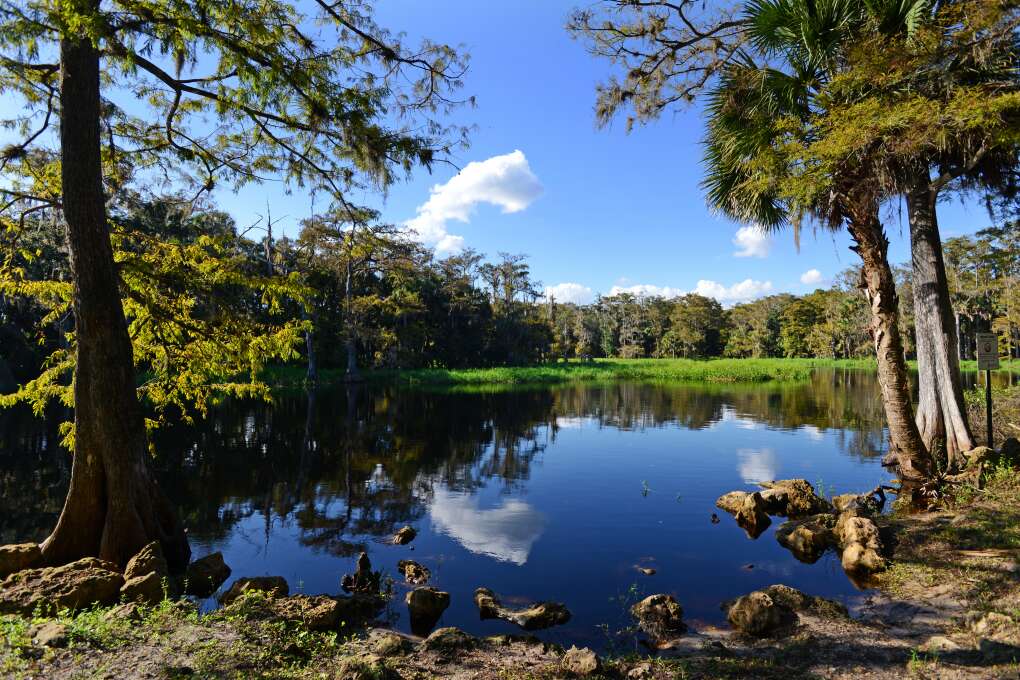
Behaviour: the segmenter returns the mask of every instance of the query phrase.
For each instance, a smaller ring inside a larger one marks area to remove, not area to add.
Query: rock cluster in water
[[[474,601],[479,610],[481,619],[502,619],[529,631],[543,629],[567,623],[571,619],[571,614],[564,604],[555,602],[541,602],[522,609],[515,610],[504,607],[493,591],[486,588],[478,588],[475,593]]]

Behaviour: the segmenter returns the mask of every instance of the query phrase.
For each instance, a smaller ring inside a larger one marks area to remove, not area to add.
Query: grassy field
[[[873,368],[874,362],[861,360],[787,359],[723,359],[701,360],[677,359],[598,359],[591,362],[575,361],[524,367],[500,367],[476,369],[426,369],[366,371],[363,376],[367,381],[419,386],[532,385],[628,380],[698,383],[759,383],[773,381],[789,382],[806,380],[813,369],[825,367],[842,368]],[[304,379],[304,371],[302,366],[284,366],[267,369],[265,379],[272,384],[284,386],[301,384]],[[343,377],[342,371],[325,371],[319,378],[326,383],[338,381]]]

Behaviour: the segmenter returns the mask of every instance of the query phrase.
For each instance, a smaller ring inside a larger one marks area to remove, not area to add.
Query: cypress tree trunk
[[[863,210],[848,221],[848,227],[855,244],[854,249],[862,259],[862,286],[870,305],[872,318],[869,330],[875,346],[879,380],[890,439],[890,457],[898,463],[901,475],[907,478],[924,478],[930,476],[932,468],[929,454],[921,438],[914,419],[909,385],[898,321],[898,299],[893,275],[887,258],[888,242],[876,210]]]
[[[61,74],[60,96],[61,118],[62,199],[74,284],[74,307],[77,348],[74,381],[74,428],[75,442],[70,489],[56,527],[41,547],[48,563],[59,564],[86,556],[96,556],[123,565],[147,543],[158,539],[172,568],[183,568],[190,556],[187,539],[175,511],[156,485],[150,470],[143,416],[136,392],[133,352],[120,300],[119,283],[108,232],[100,152],[100,107],[99,52],[87,37],[65,35],[60,44]],[[98,0],[91,0],[84,10],[97,11]]]
[[[974,448],[974,442],[968,425],[959,368],[959,350],[956,319],[952,307],[937,220],[934,192],[930,190],[930,180],[926,172],[917,175],[912,187],[906,194],[911,237],[914,306],[917,352],[919,400],[915,419],[922,439],[928,451],[935,451],[939,442],[944,443],[948,462],[954,467],[961,462],[962,452]]]

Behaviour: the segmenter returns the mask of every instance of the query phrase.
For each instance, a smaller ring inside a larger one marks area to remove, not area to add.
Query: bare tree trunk
[[[160,491],[151,473],[143,417],[136,393],[133,352],[120,300],[119,283],[108,232],[100,152],[100,104],[99,53],[87,37],[65,36],[61,41],[60,129],[62,198],[74,284],[74,306],[77,345],[74,384],[74,450],[70,489],[57,525],[42,547],[46,562],[57,564],[92,555],[123,565],[148,542],[158,539],[172,568],[184,568],[190,556],[187,539],[174,508]],[[85,8],[95,11],[98,0]]]
[[[930,190],[930,179],[925,172],[918,175],[913,188],[906,194],[911,236],[914,308],[917,350],[919,399],[916,420],[922,440],[929,451],[934,452],[940,442],[944,444],[948,463],[955,468],[961,461],[963,452],[974,448],[974,441],[969,428],[960,377],[956,320],[952,307],[938,226],[934,192]]]
[[[861,283],[870,305],[872,316],[870,330],[876,352],[878,375],[890,438],[890,459],[896,459],[903,477],[922,478],[930,476],[932,468],[930,456],[921,438],[914,419],[905,359],[898,323],[898,300],[893,276],[888,260],[888,242],[875,208],[854,216],[847,224],[855,243],[854,249],[862,259]]]

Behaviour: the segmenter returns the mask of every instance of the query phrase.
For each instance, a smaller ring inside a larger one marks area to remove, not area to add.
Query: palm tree
[[[861,283],[871,306],[871,331],[878,362],[878,374],[889,429],[891,451],[896,454],[903,475],[926,477],[932,473],[932,461],[914,420],[898,318],[898,301],[892,272],[888,259],[888,241],[878,213],[882,195],[870,177],[868,164],[845,162],[834,167],[824,164],[803,164],[790,155],[789,148],[802,148],[818,141],[825,132],[813,123],[829,104],[823,88],[839,70],[842,51],[866,17],[867,7],[852,0],[753,0],[746,5],[746,22],[751,44],[765,65],[759,65],[748,55],[726,67],[708,100],[708,130],[705,142],[706,188],[710,204],[731,218],[769,231],[800,224],[805,217],[830,229],[847,228],[863,261]],[[815,191],[810,182],[798,181],[820,172],[827,174],[826,191]]]

